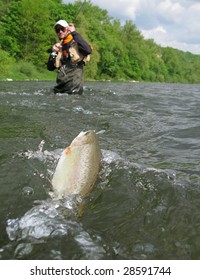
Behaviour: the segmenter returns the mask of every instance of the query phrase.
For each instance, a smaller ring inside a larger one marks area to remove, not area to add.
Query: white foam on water
[[[22,241],[15,250],[15,254],[21,257],[30,253],[32,250],[34,244],[47,238],[65,236],[72,235],[74,240],[80,248],[85,257],[90,258],[100,259],[105,252],[99,241],[98,238],[93,239],[87,231],[85,231],[82,225],[74,215],[74,206],[72,201],[68,197],[68,203],[66,199],[64,204],[59,201],[49,200],[41,202],[41,204],[35,206],[25,213],[21,218],[13,219],[8,219],[7,224],[6,231],[10,240]]]

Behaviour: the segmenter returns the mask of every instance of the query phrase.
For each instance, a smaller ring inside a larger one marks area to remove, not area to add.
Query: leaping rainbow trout
[[[52,184],[55,195],[58,199],[73,194],[78,194],[82,196],[85,196],[90,193],[96,181],[99,172],[100,166],[101,154],[96,132],[91,130],[85,132],[81,132],[62,153],[57,165],[55,172],[52,179]]]

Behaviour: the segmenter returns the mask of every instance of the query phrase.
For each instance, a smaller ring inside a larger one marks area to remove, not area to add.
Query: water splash
[[[15,219],[8,219],[7,224],[6,231],[10,240],[13,241],[19,241],[23,240],[23,242],[18,245],[15,251],[15,255],[21,258],[26,255],[31,253],[33,246],[39,242],[43,241],[47,238],[52,238],[64,236],[73,236],[74,240],[80,248],[83,254],[87,258],[98,259],[102,258],[103,254],[105,253],[99,241],[90,236],[90,234],[84,229],[82,225],[77,218],[75,214],[76,210],[74,206],[76,202],[71,198],[67,198],[61,202],[52,200],[42,201],[40,205],[35,206],[27,212],[25,213],[23,217]]]
[[[24,187],[22,190],[22,195],[25,196],[32,196],[34,193],[34,189],[30,187],[26,186],[28,187]]]

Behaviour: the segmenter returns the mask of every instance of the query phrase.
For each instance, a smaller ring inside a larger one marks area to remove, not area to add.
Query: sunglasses
[[[66,28],[64,27],[56,27],[55,29],[56,33],[59,33],[60,31],[65,32],[66,30]]]

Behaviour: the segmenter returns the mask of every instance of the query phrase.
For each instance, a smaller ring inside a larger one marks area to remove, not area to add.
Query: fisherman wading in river
[[[54,26],[55,30],[60,41],[59,43],[54,44],[52,49],[53,51],[50,55],[47,65],[47,70],[52,71],[58,69],[57,84],[54,88],[54,93],[80,94],[83,92],[84,72],[83,67],[84,69],[85,62],[89,60],[89,55],[91,54],[92,50],[88,43],[83,39],[79,33],[77,33],[73,24],[69,24],[64,20],[59,20]]]

